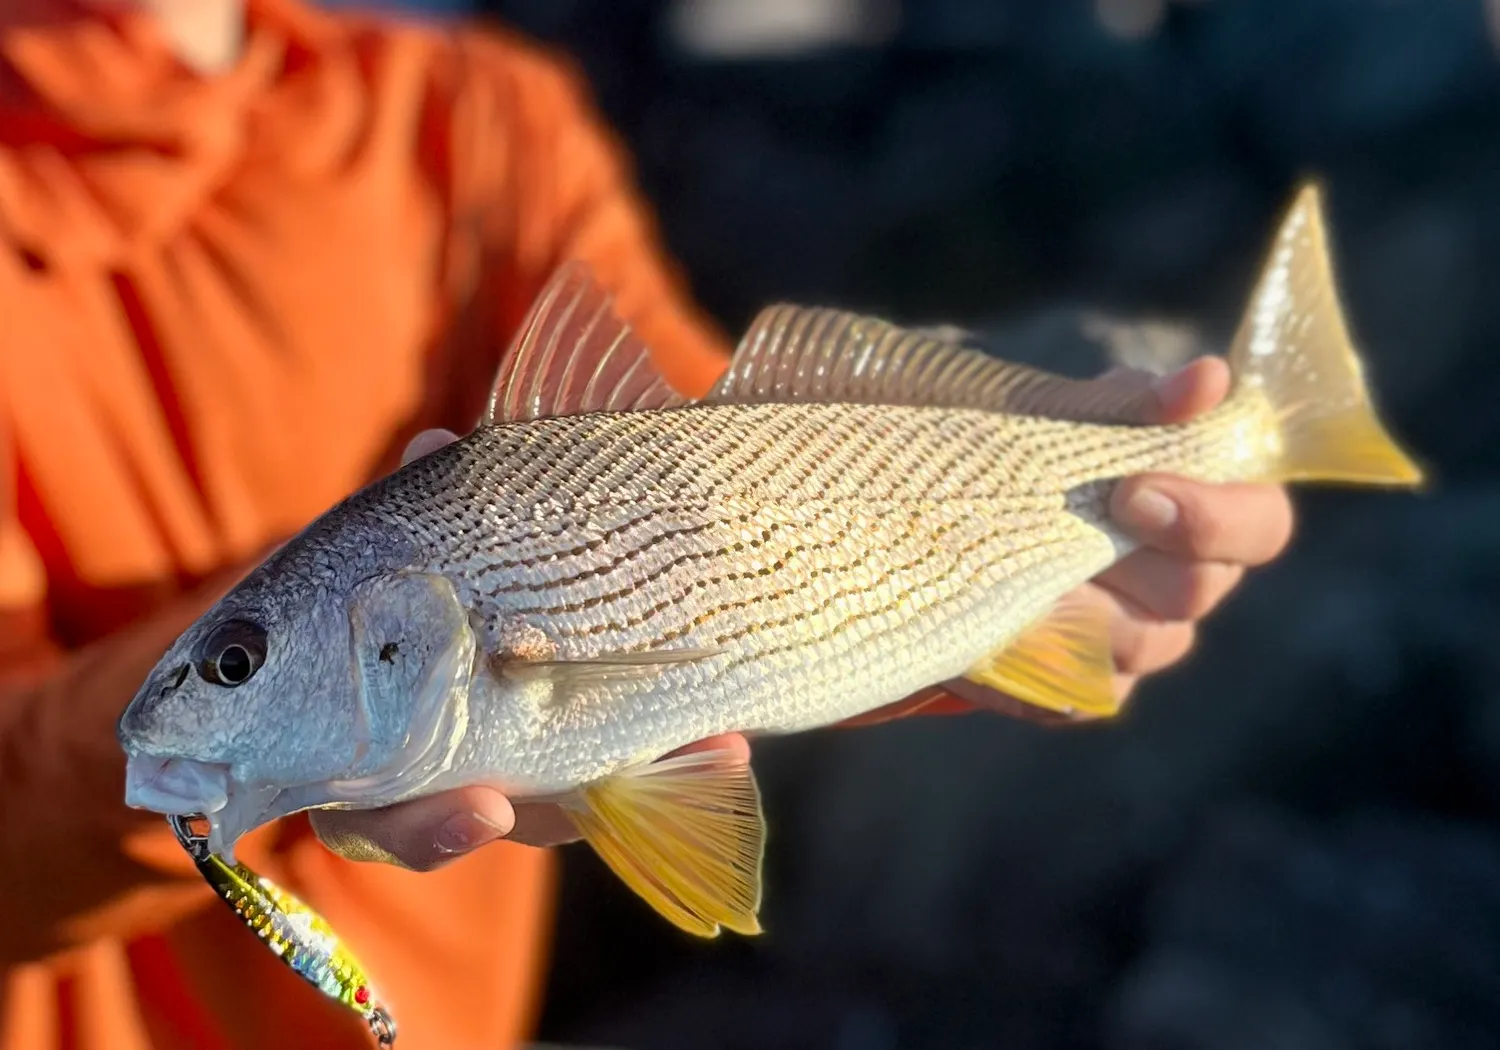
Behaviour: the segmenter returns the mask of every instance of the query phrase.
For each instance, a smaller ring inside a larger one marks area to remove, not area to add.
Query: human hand
[[[1293,530],[1292,505],[1283,486],[1230,484],[1213,485],[1167,475],[1140,475],[1121,482],[1111,496],[1110,513],[1116,524],[1142,546],[1078,589],[1073,596],[1103,605],[1110,613],[1115,695],[1123,705],[1142,678],[1180,663],[1192,649],[1198,624],[1235,589],[1247,569],[1269,563],[1285,549]],[[1206,356],[1159,380],[1140,371],[1122,370],[1112,374],[1123,390],[1135,388],[1152,396],[1141,398],[1129,423],[1181,424],[1216,407],[1228,393],[1231,376],[1225,360]],[[911,715],[963,714],[982,706],[976,695],[985,691],[960,679],[852,719],[844,725],[871,725]],[[997,703],[990,696],[982,704],[1028,720],[1052,723],[1070,719],[1017,701]]]
[[[350,860],[386,862],[418,871],[430,871],[500,838],[542,848],[578,840],[579,834],[562,806],[551,803],[513,801],[496,788],[474,784],[387,807],[367,810],[313,810],[309,815],[315,833],[328,849]],[[402,454],[402,465],[435,451],[457,438],[446,430],[427,430],[415,436]],[[748,761],[748,742],[738,733],[700,740],[672,754],[721,749]]]
[[[1294,525],[1293,507],[1284,487],[1264,484],[1208,484],[1168,475],[1141,475],[1121,481],[1112,495],[1109,512],[1117,525],[1142,545],[1082,588],[1091,598],[1104,602],[1111,611],[1116,696],[1123,704],[1142,677],[1167,669],[1183,660],[1193,647],[1198,624],[1234,590],[1248,568],[1262,566],[1279,556],[1291,539]],[[1146,423],[1178,424],[1199,416],[1221,403],[1229,391],[1231,377],[1227,362],[1218,357],[1203,357],[1154,384],[1157,403]]]

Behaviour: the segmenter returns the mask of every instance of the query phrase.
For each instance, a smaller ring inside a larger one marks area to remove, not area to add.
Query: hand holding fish
[[[1110,611],[1116,697],[1126,700],[1141,677],[1160,672],[1180,662],[1192,649],[1197,625],[1233,591],[1247,570],[1275,560],[1288,544],[1293,530],[1293,507],[1284,486],[1237,483],[1206,484],[1178,476],[1142,474],[1123,480],[1112,495],[1109,507],[1112,519],[1141,546],[1081,588],[1106,603]],[[1220,357],[1202,357],[1154,384],[1157,403],[1143,424],[1177,424],[1199,418],[1218,406],[1229,393],[1231,378],[1227,363]]]

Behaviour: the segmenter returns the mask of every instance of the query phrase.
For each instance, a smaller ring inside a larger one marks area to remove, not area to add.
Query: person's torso
[[[141,88],[132,120],[181,107],[158,127],[61,131],[56,115],[0,95],[0,420],[0,449],[13,454],[21,523],[47,588],[47,616],[57,641],[74,648],[127,625],[213,571],[255,556],[397,461],[404,442],[422,426],[466,427],[477,416],[508,319],[468,295],[482,279],[443,180],[444,101],[421,71],[433,62],[435,37],[402,32],[323,52],[261,36],[240,70],[202,111],[191,87]],[[364,1045],[358,1025],[331,1028],[326,1007],[219,908],[213,907],[164,932],[127,943],[99,942],[53,964],[0,974],[0,1045],[33,1048]],[[444,948],[407,987],[435,994],[407,1009],[441,1015],[435,989],[447,975],[489,988],[491,1009],[476,1031],[524,1023],[546,922],[547,855],[500,846],[461,869],[421,877],[446,901],[424,935]],[[408,873],[357,873],[359,908],[333,918],[376,942],[422,926],[405,913]],[[51,102],[74,102],[79,124],[99,116],[81,90],[129,92],[106,63],[94,88],[58,81]],[[22,52],[65,79],[101,42],[84,39],[72,53]],[[325,867],[347,863],[315,852],[296,859],[326,886],[340,883]],[[404,915],[386,931],[383,907]]]

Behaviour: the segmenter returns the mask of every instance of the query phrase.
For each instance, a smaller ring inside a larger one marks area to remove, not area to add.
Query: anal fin
[[[702,937],[716,937],[723,927],[748,936],[762,932],[756,915],[761,901],[761,870],[765,833],[758,788],[748,763],[723,751],[705,751],[678,756],[637,768],[583,787],[569,808],[577,828],[608,867],[652,907],[679,928]]]
[[[1112,717],[1122,706],[1114,691],[1109,612],[1102,607],[1089,601],[1064,599],[1051,613],[965,674],[965,681],[1073,719]]]

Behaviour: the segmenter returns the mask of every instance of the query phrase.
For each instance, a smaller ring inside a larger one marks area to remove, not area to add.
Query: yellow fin
[[[967,680],[1039,707],[1076,718],[1110,717],[1118,713],[1121,705],[1114,691],[1109,614],[1103,607],[1083,600],[1064,600],[1047,616],[964,675]]]
[[[1373,408],[1362,365],[1346,326],[1331,262],[1319,185],[1304,183],[1280,228],[1229,354],[1238,389],[1263,395],[1273,411],[1279,438],[1267,482],[1318,481],[1413,487],[1423,482],[1422,469],[1395,443]]]
[[[748,763],[725,752],[706,750],[642,766],[583,787],[569,808],[577,828],[600,857],[628,886],[677,927],[701,937],[715,937],[723,927],[748,936],[762,932],[757,917],[761,896],[761,867],[765,835],[758,788]]]

